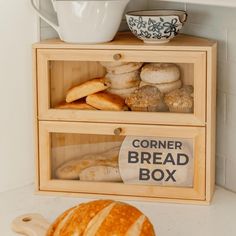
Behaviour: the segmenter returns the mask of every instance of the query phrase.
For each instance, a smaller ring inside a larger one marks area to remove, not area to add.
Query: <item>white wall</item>
[[[31,8],[29,0],[9,0],[11,1],[0,0],[0,99],[1,103],[0,114],[0,192],[4,191],[33,182],[34,169],[33,138],[33,124],[32,120],[33,112],[32,91],[31,48],[31,44],[37,40],[37,19]]]

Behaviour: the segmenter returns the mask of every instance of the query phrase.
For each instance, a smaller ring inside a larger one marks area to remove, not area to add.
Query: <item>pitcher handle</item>
[[[36,5],[35,2],[35,0],[31,0],[31,3],[33,7],[39,16],[46,22],[56,30],[59,35],[60,35],[59,28],[59,26],[58,25],[54,23],[45,16],[39,9]],[[54,8],[56,10],[55,8],[54,1],[55,0],[51,0]]]

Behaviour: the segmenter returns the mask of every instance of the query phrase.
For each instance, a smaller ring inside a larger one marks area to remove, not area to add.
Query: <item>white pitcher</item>
[[[56,30],[63,41],[71,43],[99,43],[111,41],[114,37],[118,30],[122,17],[124,10],[130,0],[51,0],[55,11],[56,11],[58,20],[58,25],[49,20],[41,10],[35,5],[35,0],[31,0],[32,5],[40,17],[44,20]]]

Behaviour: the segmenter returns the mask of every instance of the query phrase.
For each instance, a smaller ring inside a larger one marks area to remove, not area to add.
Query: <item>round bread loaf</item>
[[[177,65],[176,64],[168,63],[151,63],[143,66],[140,75],[142,80],[149,83],[159,84],[162,83],[168,83],[173,82],[180,79],[180,71]]]
[[[120,66],[112,67],[107,67],[107,72],[111,74],[122,74],[127,73],[138,70],[142,67],[143,63],[139,62],[130,62],[128,63]]]
[[[125,89],[111,89],[111,88],[106,91],[108,91],[113,94],[119,95],[120,97],[125,98],[127,97],[131,94],[140,87],[137,87],[139,86]]]
[[[142,87],[146,85],[149,85],[157,87],[160,91],[160,92],[164,93],[168,93],[172,91],[181,87],[182,86],[182,82],[179,78],[179,80],[169,83],[154,84],[145,82],[143,81],[140,82],[140,87]]]
[[[140,211],[135,207],[125,203],[109,200],[98,200],[85,203],[81,204],[70,209],[61,214],[55,221],[51,226],[48,231],[46,236],[77,236],[81,235],[86,236],[144,236],[156,236],[152,225],[148,218]]]
[[[131,72],[122,74],[114,75],[116,74],[107,73],[105,77],[111,82],[111,88],[114,89],[123,89],[135,87],[139,86],[140,80],[140,75],[139,71],[135,71]]]

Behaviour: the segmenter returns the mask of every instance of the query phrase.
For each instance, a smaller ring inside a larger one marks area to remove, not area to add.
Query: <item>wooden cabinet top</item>
[[[42,41],[33,45],[33,48],[40,49],[96,49],[105,50],[110,49],[133,50],[177,50],[198,51],[207,50],[212,47],[217,43],[212,40],[186,35],[181,34],[168,43],[166,44],[146,44],[142,41],[138,39],[130,32],[122,32],[118,33],[114,40],[110,42],[99,44],[74,44],[66,43],[58,39],[51,39]]]

